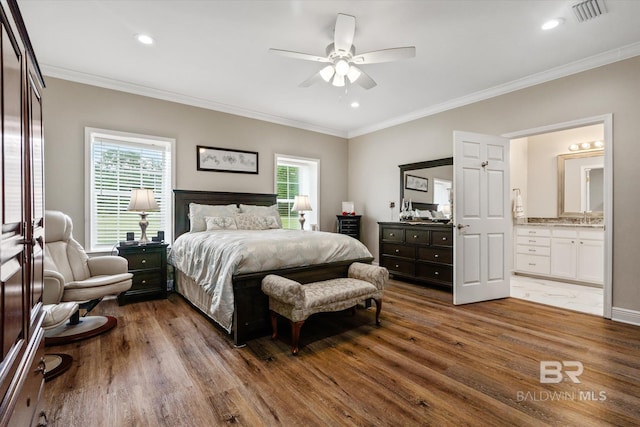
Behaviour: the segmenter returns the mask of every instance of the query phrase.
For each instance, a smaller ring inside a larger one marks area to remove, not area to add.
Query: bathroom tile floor
[[[538,303],[549,305],[599,316],[603,316],[603,289],[599,288],[541,279],[533,278],[517,275],[511,275],[511,297],[522,299]]]

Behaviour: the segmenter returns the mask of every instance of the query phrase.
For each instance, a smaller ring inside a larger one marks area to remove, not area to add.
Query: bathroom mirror
[[[590,212],[592,217],[602,217],[604,209],[604,154],[602,150],[558,155],[558,217],[582,217],[585,212]]]
[[[413,209],[436,211],[447,211],[449,198],[449,189],[452,188],[453,178],[453,157],[445,158],[400,165],[400,210],[402,207],[402,201],[411,201]]]

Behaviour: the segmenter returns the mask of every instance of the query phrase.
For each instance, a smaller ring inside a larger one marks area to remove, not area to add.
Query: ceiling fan
[[[351,83],[356,83],[366,89],[374,88],[377,83],[358,66],[362,65],[387,62],[415,57],[415,46],[393,48],[378,50],[356,55],[353,43],[355,32],[355,17],[338,13],[334,33],[334,42],[328,45],[326,49],[326,57],[286,50],[270,48],[271,52],[287,57],[329,64],[303,82],[298,86],[307,87],[319,81],[331,82],[334,86],[341,87],[345,86],[347,80]]]

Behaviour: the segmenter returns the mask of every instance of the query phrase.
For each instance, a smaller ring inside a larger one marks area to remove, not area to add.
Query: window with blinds
[[[159,231],[165,231],[165,240],[171,241],[171,193],[173,185],[172,156],[174,140],[105,130],[87,129],[87,168],[89,173],[87,201],[89,202],[86,240],[88,244],[87,250],[93,252],[111,251],[116,243],[125,239],[127,232],[134,232],[137,241],[140,236],[140,214],[127,210],[132,190],[143,188],[153,190],[159,209],[148,213],[147,219],[149,223],[146,233],[150,240]]]
[[[308,195],[313,210],[305,213],[307,224],[317,224],[319,216],[318,181],[319,160],[282,155],[276,153],[276,164],[275,191],[277,194],[277,201],[278,211],[282,220],[283,228],[296,229],[300,229],[299,214],[291,211],[295,200],[295,196],[300,195]]]

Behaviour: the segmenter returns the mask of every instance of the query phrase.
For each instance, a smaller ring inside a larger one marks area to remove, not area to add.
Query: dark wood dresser
[[[348,235],[356,239],[360,240],[361,220],[361,215],[337,215],[338,233]]]
[[[129,272],[133,274],[133,279],[132,287],[128,290],[118,295],[118,301],[120,305],[136,301],[167,297],[167,244],[163,243],[161,244],[133,245],[134,246],[118,246],[118,254],[127,259]]]
[[[419,223],[403,222],[379,222],[379,243],[380,265],[386,267],[392,275],[431,284],[448,287],[453,287],[453,226],[448,224]]]

